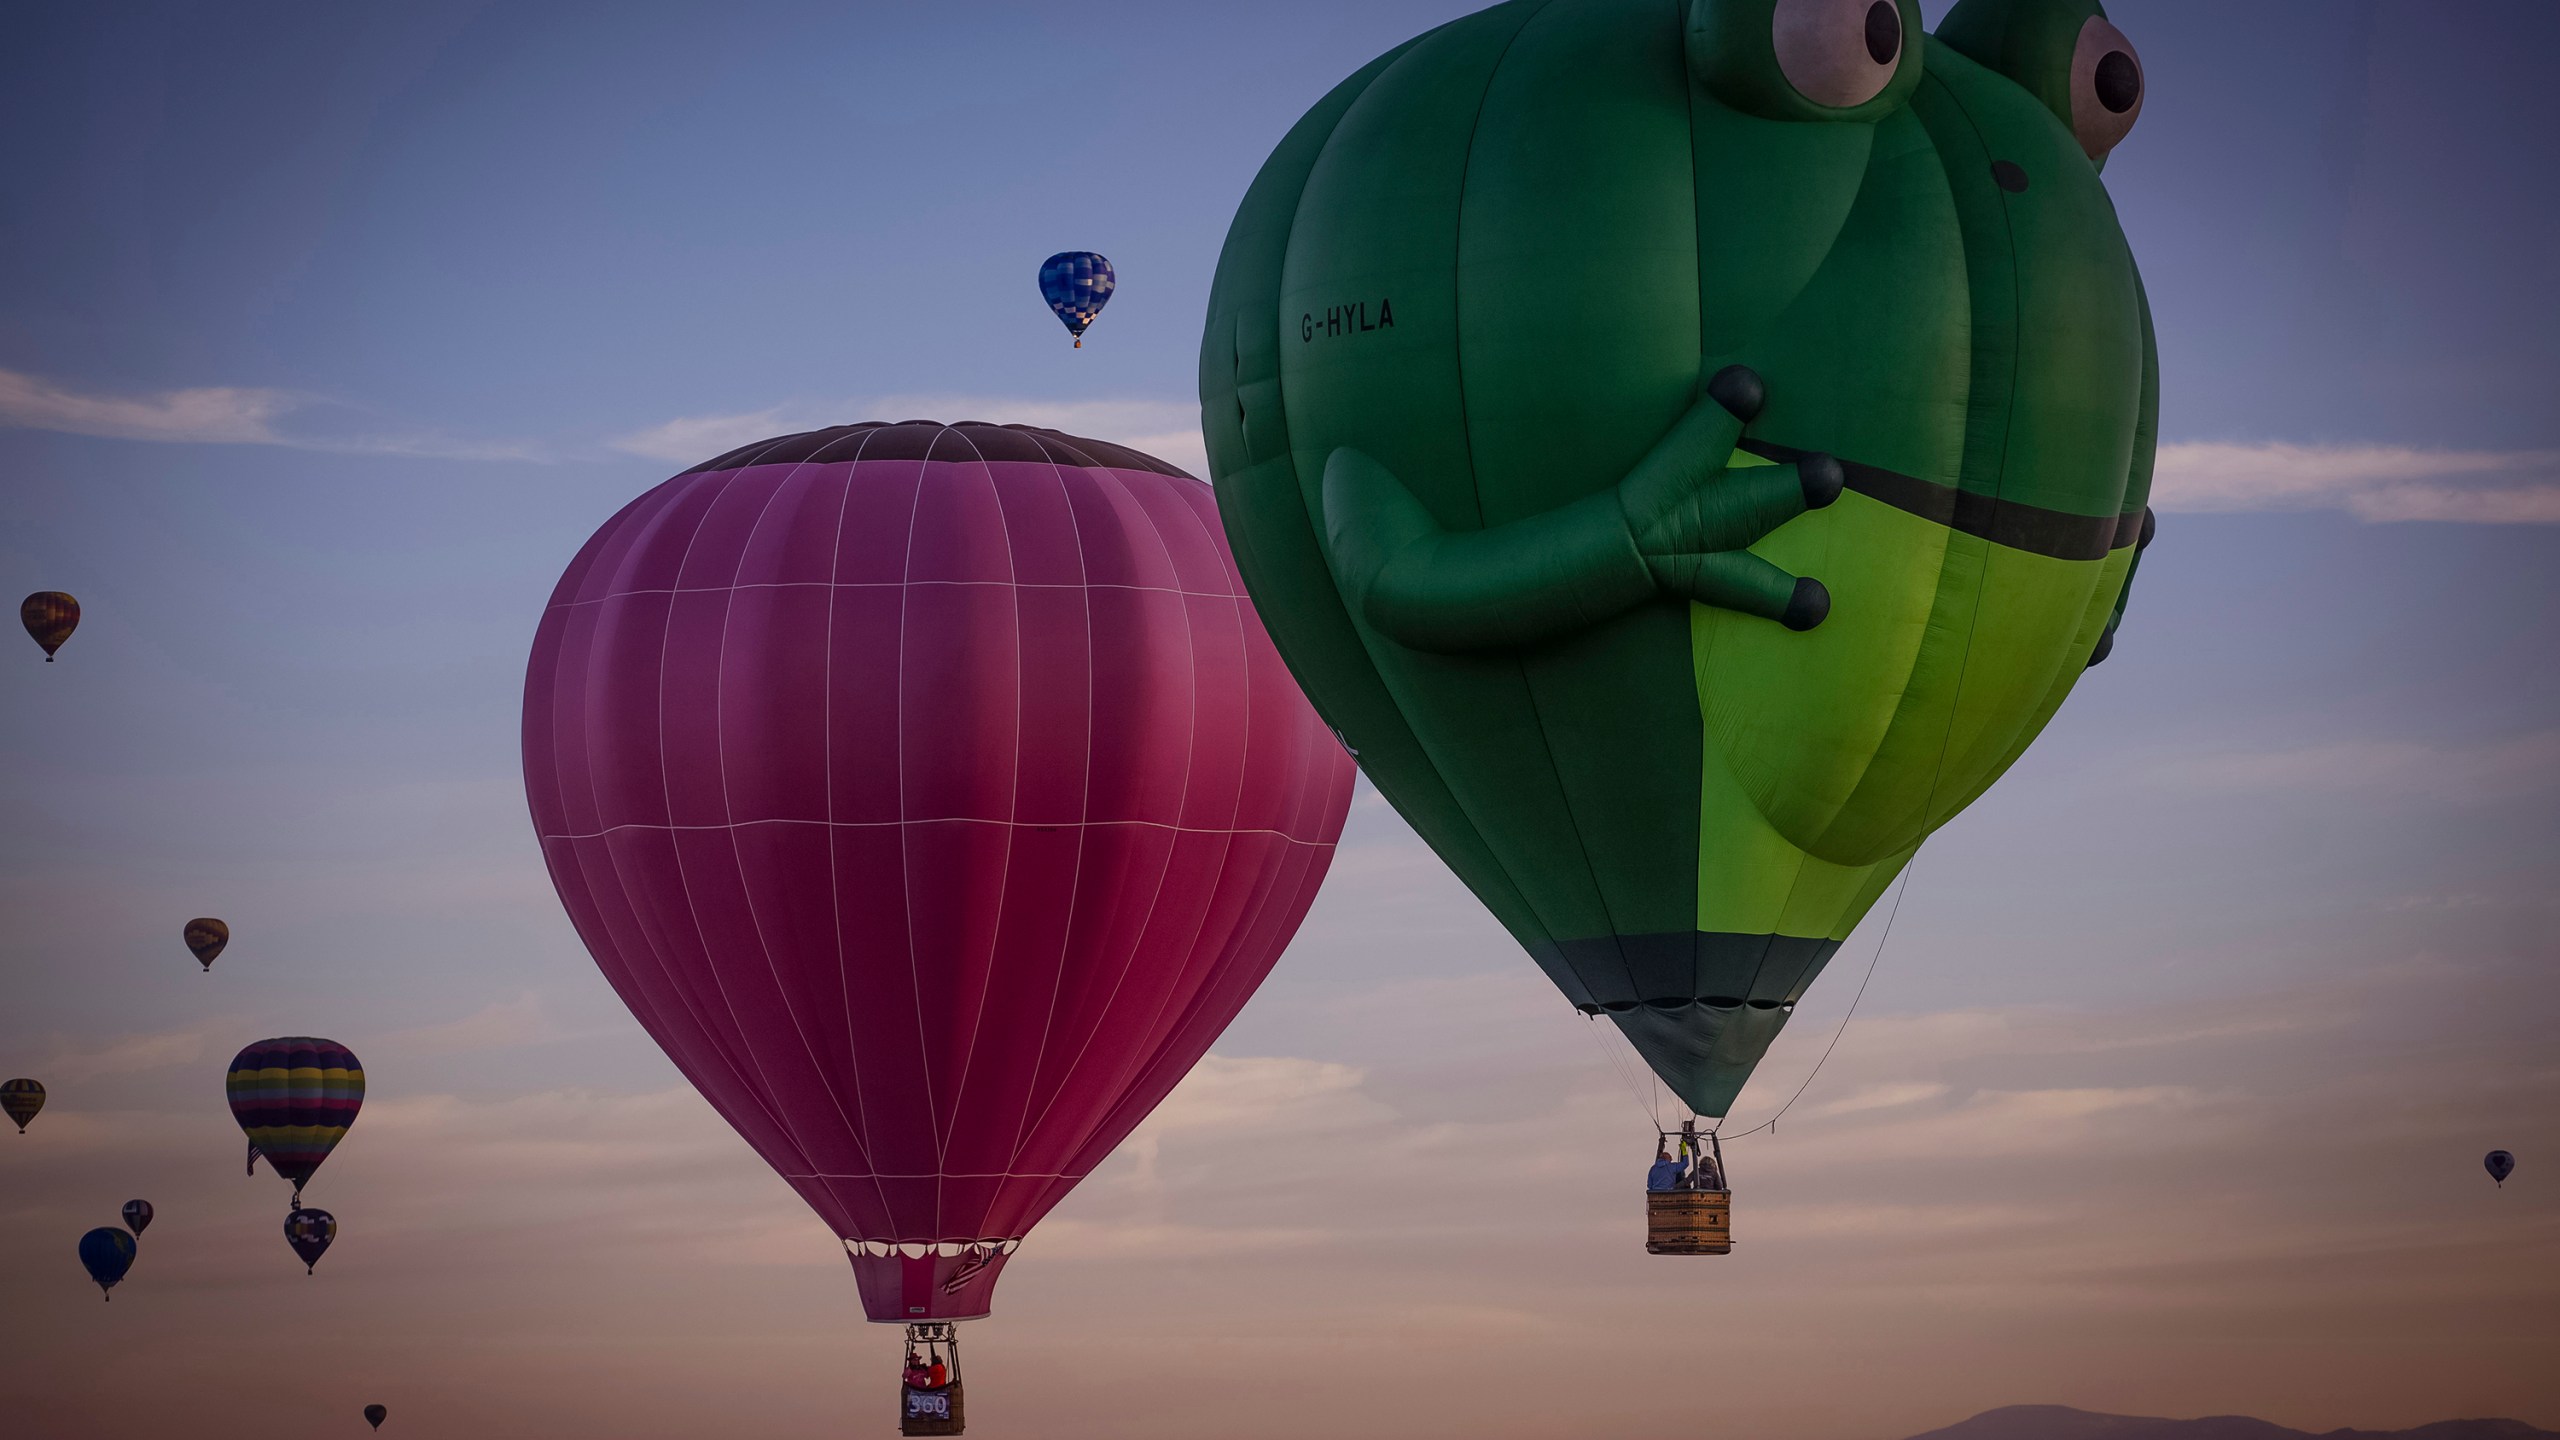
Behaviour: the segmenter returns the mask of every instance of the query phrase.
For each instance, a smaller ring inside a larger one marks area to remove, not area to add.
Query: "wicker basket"
[[[1647,1191],[1648,1253],[1668,1255],[1718,1255],[1731,1253],[1730,1190],[1676,1190],[1660,1192]]]

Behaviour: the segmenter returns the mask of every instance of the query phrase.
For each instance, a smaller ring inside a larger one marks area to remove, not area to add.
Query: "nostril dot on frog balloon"
[[[2024,193],[2029,187],[2029,179],[2024,169],[2016,163],[2006,160],[1996,160],[1991,167],[1992,177],[2000,188],[2010,193]]]

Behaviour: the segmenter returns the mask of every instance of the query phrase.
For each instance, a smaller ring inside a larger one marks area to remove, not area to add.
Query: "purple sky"
[[[897,1333],[866,1325],[832,1237],[681,1082],[605,987],[553,900],[523,811],[514,731],[523,659],[545,595],[581,539],[632,494],[739,441],[825,422],[914,415],[1049,423],[1201,466],[1191,379],[1208,278],[1236,198],[1284,128],[1342,74],[1463,6],[1344,2],[1284,6],[18,5],[0,17],[0,583],[78,593],[88,614],[58,665],[0,644],[0,1074],[43,1078],[54,1098],[24,1139],[0,1132],[0,1431],[13,1437],[337,1435],[378,1399],[402,1436],[815,1436],[888,1430]],[[1686,1424],[1704,1395],[1724,1430],[1774,1440],[1889,1440],[2011,1402],[2373,1428],[2498,1413],[2560,1429],[2560,666],[2560,114],[2545,99],[2560,10],[2547,4],[2123,3],[2111,11],[2146,58],[2146,115],[2106,170],[2158,310],[2164,381],[2161,529],[2117,649],[2008,779],[1924,849],[1857,1020],[1779,1131],[1736,1146],[1738,1253],[1717,1263],[1648,1260],[1634,1200],[1651,1123],[1597,1036],[1371,791],[1297,945],[1194,1079],[1027,1243],[970,1343],[971,1418],[984,1435],[1566,1437]],[[242,1042],[329,1034],[362,1054],[373,1086],[362,1120],[310,1192],[346,1229],[315,1278],[292,1274],[274,1178],[243,1179],[220,1072]],[[1815,990],[1735,1114],[1755,1124],[1805,1081],[1877,949],[1882,906]],[[1066,247],[1109,253],[1122,287],[1078,352],[1032,293],[1038,259]],[[160,1209],[131,1278],[101,1306],[71,1247],[136,1194]],[[209,912],[237,938],[202,978],[177,930]],[[2522,1161],[2502,1191],[2479,1168],[2493,1145]]]

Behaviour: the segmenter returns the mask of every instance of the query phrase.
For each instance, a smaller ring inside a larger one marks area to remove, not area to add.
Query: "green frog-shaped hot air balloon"
[[[2157,373],[2146,302],[2099,167],[2143,103],[2140,61],[2093,0],[1962,0],[1930,37],[1909,0],[1519,0],[1454,21],[1377,60],[1330,93],[1281,143],[1242,202],[1217,273],[1200,367],[1204,423],[1225,525],[1260,612],[1307,692],[1385,794],[1586,1013],[1608,1013],[1673,1091],[1700,1114],[1722,1116],[1812,979],[1926,837],[1996,780],[2110,645],[2148,517]]]

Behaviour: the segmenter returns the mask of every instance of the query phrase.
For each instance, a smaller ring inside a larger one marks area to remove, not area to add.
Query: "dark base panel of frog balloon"
[[[1200,363],[1203,424],[1225,524],[1256,604],[1295,675],[1375,783],[1581,1009],[1611,1017],[1681,1100],[1720,1116],[1823,965],[1932,832],[2002,776],[2119,636],[2136,555],[2147,539],[2158,378],[2147,300],[2099,170],[2142,105],[2139,57],[2092,0],[1962,0],[1930,37],[1912,0],[1555,0],[1483,10],[1413,39],[1344,81],[1288,133],[1244,198],[1221,256]]]

